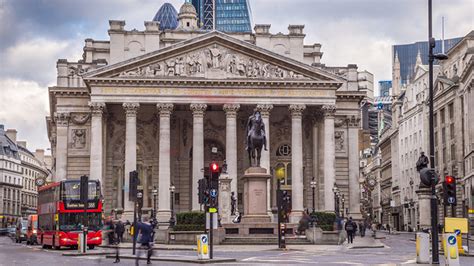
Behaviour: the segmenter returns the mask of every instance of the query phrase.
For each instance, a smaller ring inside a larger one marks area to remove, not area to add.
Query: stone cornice
[[[339,85],[339,82],[329,81],[303,80],[294,80],[258,79],[205,79],[203,78],[199,79],[193,78],[179,77],[177,78],[162,78],[158,79],[152,78],[98,78],[90,79],[88,83],[89,91],[90,93],[90,87],[99,86],[132,86],[174,86],[172,87],[182,86],[187,88],[200,87],[204,86],[209,87],[231,87],[240,88],[244,87],[275,88],[282,88],[286,89],[297,88],[318,89],[318,88],[335,91]],[[341,96],[336,92],[338,97],[345,97]],[[352,96],[353,99],[358,97]]]

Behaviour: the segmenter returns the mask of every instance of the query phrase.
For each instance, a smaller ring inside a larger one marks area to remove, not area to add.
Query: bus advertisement
[[[88,195],[87,210],[84,209],[84,205],[80,200],[80,180],[66,180],[48,184],[40,187],[38,190],[38,229],[37,238],[39,243],[45,248],[51,247],[57,249],[64,247],[74,247],[78,245],[78,234],[82,232],[83,224],[87,227],[88,231],[87,238],[87,244],[90,250],[102,243],[102,204],[100,186],[100,181],[90,180],[88,184]]]

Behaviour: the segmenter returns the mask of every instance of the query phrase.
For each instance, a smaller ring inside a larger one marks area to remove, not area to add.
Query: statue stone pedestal
[[[271,219],[267,212],[267,180],[272,176],[268,174],[265,168],[257,167],[249,167],[245,172],[244,176],[241,177],[241,179],[244,183],[244,196],[243,194],[244,212],[241,222],[244,223],[270,223]]]
[[[419,219],[419,223],[420,229],[427,229],[431,228],[431,188],[420,185],[420,187],[416,192],[418,196],[419,210],[420,214]]]
[[[230,179],[229,174],[225,173],[222,173],[219,177],[219,193],[218,197],[219,209],[219,214],[221,219],[221,223],[224,224],[231,223],[231,183],[232,179]]]

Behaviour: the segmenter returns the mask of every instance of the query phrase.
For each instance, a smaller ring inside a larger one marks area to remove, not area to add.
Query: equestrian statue
[[[259,111],[255,111],[248,119],[247,123],[246,132],[246,149],[249,155],[249,162],[251,166],[260,167],[260,162],[262,147],[267,151],[266,138],[265,130],[265,126]]]

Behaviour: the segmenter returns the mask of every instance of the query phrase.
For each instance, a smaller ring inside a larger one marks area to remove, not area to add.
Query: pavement
[[[414,234],[399,234],[395,235],[378,232],[378,236],[386,237],[383,239],[373,239],[369,233],[363,238],[357,236],[352,244],[345,243],[339,246],[331,245],[288,245],[286,250],[280,250],[275,245],[267,246],[251,246],[247,245],[237,246],[223,245],[214,247],[214,258],[224,260],[212,262],[216,264],[237,265],[296,265],[300,264],[319,265],[415,265],[415,243],[410,240]],[[101,265],[117,265],[113,263],[115,256],[110,254],[111,249],[98,247],[86,256],[68,256],[62,254],[77,254],[77,251],[64,249],[58,250],[43,249],[39,246],[28,246],[24,244],[16,244],[7,237],[0,237],[0,266],[31,265],[65,265],[70,266]],[[178,245],[169,246],[157,245],[154,251],[152,265],[191,265],[201,263],[197,260],[197,254],[194,246]],[[122,258],[119,265],[135,265],[135,261],[129,244],[125,243],[119,251]],[[474,265],[474,257],[461,257],[461,265]],[[140,250],[139,256],[143,259],[138,262],[144,265],[144,252]],[[444,262],[441,255],[441,266]],[[229,261],[224,259],[232,259],[236,261]]]

